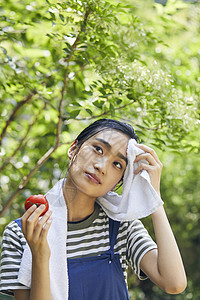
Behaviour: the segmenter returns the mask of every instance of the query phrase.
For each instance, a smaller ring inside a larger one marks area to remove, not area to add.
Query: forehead
[[[91,136],[90,141],[98,141],[103,142],[103,141],[107,143],[111,146],[112,151],[118,151],[122,152],[126,154],[127,147],[129,139],[130,139],[128,136],[121,132],[113,129],[107,129],[109,130],[104,130],[96,134],[92,137]]]

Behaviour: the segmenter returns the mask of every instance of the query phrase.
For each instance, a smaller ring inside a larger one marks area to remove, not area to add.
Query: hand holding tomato
[[[38,208],[41,204],[44,204],[45,205],[45,209],[44,210],[41,214],[40,216],[42,216],[47,212],[49,208],[49,204],[45,196],[44,196],[40,194],[38,195],[33,195],[28,198],[27,199],[25,202],[25,209],[28,210],[31,206],[35,204]]]
[[[31,195],[25,202],[25,207],[26,211],[21,219],[22,225],[22,231],[27,242],[31,250],[33,260],[41,263],[42,260],[44,262],[49,260],[50,256],[50,250],[47,239],[47,234],[49,230],[52,220],[51,216],[52,212],[49,208],[48,200],[42,195]]]

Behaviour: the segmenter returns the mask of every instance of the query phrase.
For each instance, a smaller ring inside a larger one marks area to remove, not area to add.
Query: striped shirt
[[[109,249],[109,218],[98,204],[96,203],[94,213],[81,222],[68,222],[68,233],[67,244],[66,246],[68,259],[100,255],[102,253]],[[120,254],[120,259],[125,278],[126,280],[126,270],[129,264],[140,279],[145,279],[145,276],[140,274],[140,262],[143,256],[149,251],[157,247],[139,219],[132,222],[121,222],[118,234],[114,248],[114,251]],[[0,290],[12,295],[12,290],[17,289],[28,289],[18,282],[18,275],[20,264],[26,241],[20,228],[16,222],[12,221],[5,229],[2,244],[1,271],[1,275]]]

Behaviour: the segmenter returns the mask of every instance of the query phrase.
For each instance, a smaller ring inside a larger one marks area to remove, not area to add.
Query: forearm
[[[152,214],[152,218],[153,224],[158,250],[154,249],[146,253],[142,259],[140,265],[143,271],[148,275],[150,279],[158,285],[162,289],[169,293],[180,293],[185,289],[186,285],[186,277],[180,253],[172,231],[163,207],[163,206],[158,209]],[[136,157],[135,162],[138,162],[144,159],[149,163],[140,163],[139,167],[133,172],[136,174],[143,170],[147,171],[149,175],[151,183],[155,190],[160,197],[160,181],[162,168],[162,164],[154,150],[144,145],[136,145],[146,153],[141,154]]]
[[[50,283],[49,264],[49,260],[43,261],[36,259],[33,258],[32,265],[32,280],[31,285],[30,296],[29,300],[49,300],[51,299],[50,288]]]
[[[152,214],[152,218],[154,229],[157,244],[158,248],[157,267],[162,281],[167,287],[174,286],[174,283],[180,283],[180,285],[186,285],[186,278],[184,268],[179,250],[171,228],[166,215],[164,208],[160,207],[156,212]]]

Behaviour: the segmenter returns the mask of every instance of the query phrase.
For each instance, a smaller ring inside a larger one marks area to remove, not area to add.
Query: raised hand
[[[145,145],[139,144],[137,144],[135,145],[144,151],[146,152],[137,156],[135,160],[135,162],[138,162],[142,160],[146,160],[147,162],[148,163],[143,163],[143,161],[135,171],[135,174],[138,174],[140,171],[145,170],[147,171],[150,177],[150,180],[152,185],[159,195],[160,195],[160,181],[162,168],[162,164],[159,159],[157,155],[153,149]]]

